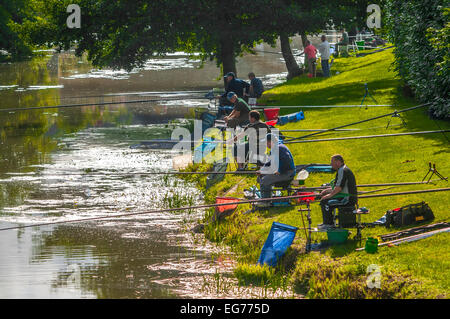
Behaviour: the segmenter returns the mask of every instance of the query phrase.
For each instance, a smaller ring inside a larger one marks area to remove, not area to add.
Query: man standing
[[[309,77],[316,77],[316,59],[317,49],[313,46],[309,40],[306,41],[306,46],[304,50],[305,54],[305,58],[307,58],[308,63]]]
[[[339,51],[342,49],[339,47],[346,48],[349,44],[349,38],[348,34],[345,29],[344,27],[341,31],[342,33],[342,37],[338,43],[337,43],[335,48],[336,52],[336,55],[339,56]]]
[[[227,95],[228,100],[232,103],[234,107],[230,115],[223,117],[229,128],[235,128],[239,125],[241,126],[248,123],[248,115],[250,111],[250,107],[248,105],[243,99],[238,97],[234,92],[229,92]]]
[[[324,77],[329,77],[330,75],[329,59],[330,55],[330,45],[328,41],[327,40],[325,35],[322,35],[321,39],[322,41],[320,45],[318,47],[321,57],[321,64]]]
[[[250,81],[250,85],[249,92],[247,95],[251,98],[260,98],[262,94],[264,91],[264,89],[262,81],[258,78],[256,78],[255,74],[252,72],[251,71],[248,75],[248,77]]]
[[[289,149],[283,144],[279,144],[277,136],[271,133],[266,135],[267,147],[273,152],[274,148],[278,147],[278,158],[272,159],[279,163],[273,163],[270,161],[264,164],[260,171],[257,172],[258,176],[257,180],[260,184],[261,198],[268,198],[272,197],[272,185],[276,183],[292,180],[295,176],[296,172],[296,168],[294,162],[293,157]],[[263,202],[260,206],[268,206],[268,202]],[[273,166],[276,166],[275,172],[273,172]]]
[[[331,187],[326,189],[321,192],[321,204],[323,219],[323,224],[317,226],[322,229],[328,229],[334,227],[332,211],[337,207],[342,206],[353,206],[357,204],[357,190],[355,177],[352,171],[345,165],[343,157],[338,154],[331,157],[331,164],[332,168],[337,171],[334,183]]]

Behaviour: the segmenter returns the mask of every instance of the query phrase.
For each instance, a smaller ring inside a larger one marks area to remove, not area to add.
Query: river
[[[135,142],[157,138],[170,138],[171,130],[187,116],[195,106],[206,106],[209,101],[197,99],[206,93],[189,93],[189,98],[175,101],[68,108],[10,112],[0,112],[0,228],[111,215],[108,219],[79,223],[71,223],[0,231],[0,298],[169,298],[262,297],[264,292],[236,287],[232,277],[233,256],[226,248],[208,243],[201,235],[193,235],[188,229],[203,217],[204,211],[153,214],[125,217],[113,217],[119,213],[140,212],[167,207],[168,198],[174,196],[184,205],[202,203],[202,195],[195,187],[173,177],[150,176],[143,173],[170,170],[173,156],[170,150],[131,149]],[[75,57],[71,52],[61,53],[43,51],[42,56],[24,62],[0,64],[0,108],[26,107],[84,103],[117,102],[155,98],[173,97],[175,92],[205,90],[224,87],[216,62],[206,62],[200,69],[200,61],[179,53],[149,60],[143,68],[131,72],[94,69],[85,58]],[[248,72],[253,71],[268,86],[284,81],[286,75],[284,62],[280,54],[260,53],[239,58],[237,66],[239,77],[245,79]],[[256,50],[279,53],[279,48],[260,45]]]

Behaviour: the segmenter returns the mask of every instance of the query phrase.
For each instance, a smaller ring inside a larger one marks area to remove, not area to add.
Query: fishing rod
[[[182,207],[148,211],[142,212],[130,213],[114,215],[87,218],[53,222],[25,225],[16,226],[12,227],[0,228],[0,231],[4,231],[9,230],[26,228],[38,226],[43,226],[61,224],[81,222],[91,221],[96,220],[108,219],[112,217],[124,217],[141,215],[155,213],[174,212],[184,210],[198,209],[218,207],[222,206],[233,205],[249,204],[259,202],[264,202],[274,200],[274,198],[260,198],[262,199],[250,200],[245,200],[233,202],[223,203],[209,204],[193,206]],[[291,195],[293,196],[280,197],[276,197],[277,200],[292,199],[302,198],[307,197],[311,197],[311,195]]]
[[[419,105],[405,109],[398,111],[397,110],[393,112],[378,116],[363,120],[343,125],[320,132],[317,132],[305,135],[295,138],[295,140],[300,139],[324,133],[325,132],[332,131],[354,125],[366,122],[371,121],[389,116],[395,116],[401,113],[405,112],[424,107],[431,104],[431,102]]]
[[[0,112],[10,112],[30,110],[49,109],[58,108],[67,108],[80,107],[95,106],[112,105],[125,104],[142,103],[157,102],[184,100],[187,98],[174,98],[172,99],[162,99],[140,100],[127,101],[117,102],[102,102],[98,103],[76,104],[62,105],[50,106],[30,107],[18,108],[14,108],[0,109]],[[188,99],[199,99],[204,100],[209,98],[203,97],[197,97]]]
[[[276,108],[284,109],[282,108],[343,108],[360,107],[364,106],[365,107],[391,107],[395,105],[314,105],[284,106],[273,106],[263,105],[259,105],[251,108],[255,110],[261,109]]]
[[[355,139],[376,138],[385,137],[402,136],[411,135],[432,134],[450,132],[450,128],[446,130],[425,131],[411,132],[398,133],[386,134],[372,135],[360,136],[356,136],[333,138],[318,139],[306,140],[302,140],[296,141],[302,137],[288,139],[284,140],[283,144],[311,143],[316,142],[334,141]],[[153,141],[149,141],[141,142],[142,145],[154,143],[169,143],[176,144],[178,143],[194,145],[197,142],[202,142],[208,144],[225,144],[222,146],[226,147],[228,141],[220,140],[204,141],[200,140],[196,141],[172,140],[157,140]],[[330,132],[330,130],[322,131],[316,133]]]
[[[309,140],[305,140],[297,141],[297,139],[301,138],[301,137],[288,140],[284,141],[284,144],[306,143],[316,142],[333,141],[343,140],[358,139],[370,138],[387,137],[397,136],[412,135],[428,134],[441,133],[450,132],[450,130],[440,130],[436,131],[431,131],[409,132],[401,133],[385,134],[377,135],[359,136],[349,137],[333,138],[319,139]],[[323,132],[318,132],[321,133]]]
[[[286,129],[288,130],[279,130],[279,132],[321,132],[329,130],[327,129],[304,129],[292,130]],[[385,128],[384,124],[383,126],[378,126],[366,128],[362,128],[346,129],[337,129],[333,131],[343,131],[341,132],[353,131],[368,130],[380,128]],[[404,124],[392,124],[394,125],[390,125],[390,127],[398,126],[402,126]],[[441,128],[438,129],[442,130]]]
[[[16,229],[20,229],[38,226],[42,226],[71,223],[91,221],[96,220],[109,219],[113,217],[124,217],[141,215],[155,213],[172,212],[184,210],[210,208],[231,205],[238,205],[256,203],[277,200],[287,200],[311,197],[313,194],[308,195],[295,195],[280,197],[263,198],[251,200],[244,200],[232,202],[201,205],[166,209],[146,211],[144,212],[129,213],[123,214],[86,218],[73,220],[54,222],[43,223],[2,228],[0,228],[0,231],[3,231]],[[366,198],[381,197],[402,195],[435,192],[450,191],[450,188],[442,188],[438,189],[422,190],[397,193],[366,195],[358,196],[358,198]],[[319,194],[314,194],[316,196]]]
[[[180,96],[191,94],[198,94],[207,93],[211,90],[202,90],[197,91],[159,91],[139,92],[117,93],[109,93],[101,95],[84,96],[60,97],[59,100],[70,99],[92,98],[107,97],[120,97],[124,96],[145,95],[157,96],[166,95],[182,95]],[[57,99],[59,98],[54,98]]]

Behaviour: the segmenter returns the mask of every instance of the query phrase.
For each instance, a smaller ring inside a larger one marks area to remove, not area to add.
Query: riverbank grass
[[[282,275],[296,292],[311,298],[425,298],[446,297],[450,286],[448,271],[450,264],[449,234],[439,234],[423,240],[394,247],[380,247],[378,253],[372,255],[365,252],[355,252],[360,243],[351,240],[343,245],[333,246],[319,253],[305,254],[305,230],[299,229],[293,244],[273,272],[254,268],[273,221],[287,224],[301,228],[303,224],[298,208],[278,208],[242,215],[249,205],[241,205],[236,213],[220,223],[209,224],[205,228],[205,234],[208,239],[228,245],[237,253],[239,265],[235,272],[241,283],[262,283],[269,285]],[[305,120],[278,127],[282,129],[326,129],[362,120],[420,104],[411,98],[404,96],[401,81],[396,75],[393,67],[394,57],[391,49],[385,51],[359,58],[353,57],[336,59],[332,68],[332,78],[310,78],[303,76],[291,80],[264,93],[261,104],[280,105],[359,105],[364,95],[364,82],[368,85],[369,91],[379,104],[388,104],[394,106],[382,107],[300,109],[281,109],[281,115],[304,110]],[[332,154],[342,154],[347,164],[355,174],[358,184],[406,182],[421,181],[427,172],[429,162],[435,163],[438,170],[445,176],[450,176],[448,164],[450,149],[447,137],[442,134],[420,135],[297,144],[288,144],[296,164],[329,163]],[[337,132],[319,135],[307,139],[331,137],[370,135],[444,129],[450,129],[450,123],[430,120],[424,108],[402,113],[406,126],[397,118],[387,117],[353,126],[359,131]],[[424,201],[428,203],[434,212],[436,222],[449,221],[449,192],[441,192],[360,200],[358,205],[370,208],[370,214],[363,216],[362,222],[372,222],[383,216],[387,210]],[[232,188],[226,196],[242,197],[242,190],[256,184],[255,176],[238,176],[226,175],[224,180],[205,191],[205,199],[210,202]],[[366,282],[369,275],[366,268],[371,264],[375,264],[381,268],[381,288],[369,289]],[[437,181],[435,185],[418,185],[397,187],[377,192],[382,193],[449,187],[446,181]],[[304,186],[318,186],[334,178],[334,174],[324,173],[311,173]],[[383,227],[363,229],[363,245],[366,238],[397,231]],[[323,222],[319,204],[314,202],[311,213],[313,227]],[[313,240],[319,242],[326,239],[326,233],[314,233]],[[295,137],[307,134],[287,131],[285,135]],[[360,188],[359,191],[377,190],[384,187]],[[376,104],[368,97],[367,104]],[[357,232],[352,228],[350,238]],[[198,180],[199,187],[206,185]],[[386,128],[389,119],[392,125]]]

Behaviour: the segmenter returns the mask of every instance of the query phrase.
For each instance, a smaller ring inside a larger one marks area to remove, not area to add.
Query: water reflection
[[[187,202],[197,202],[199,194],[196,189],[173,178],[149,177],[135,173],[169,169],[172,155],[169,151],[136,150],[128,147],[139,141],[157,138],[168,139],[173,128],[169,121],[186,117],[193,107],[207,105],[208,101],[199,99],[204,93],[198,91],[223,86],[216,63],[206,63],[199,69],[200,63],[180,53],[149,61],[143,69],[130,72],[94,69],[84,58],[80,59],[70,53],[50,54],[21,63],[0,64],[0,108],[28,107],[86,103],[119,102],[174,96],[171,91],[192,91],[183,100],[99,106],[0,113],[0,227],[111,215],[109,219],[96,222],[30,228],[14,231],[0,232],[0,298],[147,298],[225,296],[243,296],[241,291],[228,292],[217,288],[219,282],[234,283],[230,275],[232,265],[222,261],[231,259],[225,249],[208,245],[203,237],[184,231],[205,212],[199,211],[175,214],[153,214],[118,218],[113,216],[125,212],[140,212],[167,206],[167,198],[175,195]],[[240,58],[237,67],[243,79],[250,70],[263,77],[265,85],[278,83],[285,79],[285,65],[277,55],[262,55]]]

